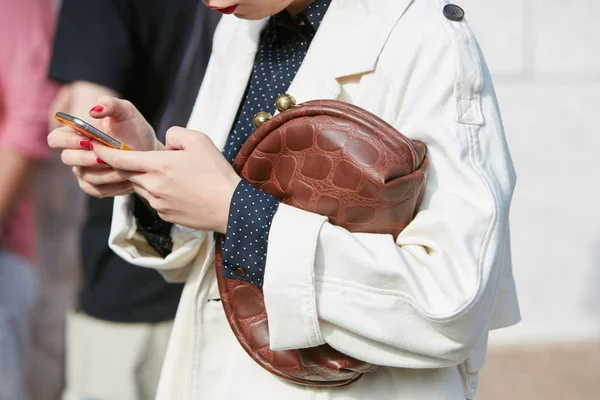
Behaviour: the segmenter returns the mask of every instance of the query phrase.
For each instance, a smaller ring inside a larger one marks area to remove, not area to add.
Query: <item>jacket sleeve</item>
[[[467,60],[468,65],[457,67],[455,52],[441,53],[415,63],[416,70],[410,72],[410,84],[390,85],[390,90],[401,92],[395,127],[409,137],[427,143],[430,169],[425,195],[415,219],[398,237],[382,234],[352,233],[328,223],[327,218],[281,204],[275,215],[270,230],[263,290],[268,317],[271,349],[278,350],[310,347],[325,343],[353,357],[380,365],[409,368],[440,368],[462,363],[488,331],[502,271],[509,262],[508,214],[515,178],[490,78],[482,59]]]

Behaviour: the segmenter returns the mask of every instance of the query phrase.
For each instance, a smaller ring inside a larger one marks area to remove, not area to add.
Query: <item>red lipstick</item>
[[[226,8],[208,7],[210,8],[220,12],[224,14],[233,14],[237,8],[239,6],[237,5],[232,5],[234,6],[224,7]]]

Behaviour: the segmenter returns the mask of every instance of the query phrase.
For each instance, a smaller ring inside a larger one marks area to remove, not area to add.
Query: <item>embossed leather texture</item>
[[[391,126],[370,112],[349,104],[333,100],[317,100],[298,105],[282,112],[265,123],[250,136],[233,163],[236,172],[254,186],[276,197],[283,203],[329,217],[329,221],[352,232],[383,233],[397,236],[413,219],[424,192],[428,169],[428,160],[425,144],[407,138]],[[252,284],[239,280],[224,278],[222,272],[222,254],[218,237],[216,253],[216,271],[221,300],[231,328],[245,351],[260,365],[269,371],[289,381],[304,385],[337,387],[352,384],[365,373],[374,371],[376,366],[345,355],[327,345],[307,349],[280,351],[272,351],[269,346],[268,321],[262,292]]]

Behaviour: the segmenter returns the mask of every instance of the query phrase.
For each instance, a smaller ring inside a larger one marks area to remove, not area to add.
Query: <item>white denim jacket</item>
[[[467,21],[453,22],[443,15],[443,0],[333,0],[299,71],[288,91],[300,102],[316,99],[340,99],[374,112],[409,137],[427,143],[431,166],[425,195],[415,220],[395,239],[392,235],[351,233],[329,223],[325,217],[281,204],[275,215],[269,236],[264,288],[272,349],[302,348],[326,343],[353,357],[383,366],[351,387],[340,389],[313,389],[287,383],[258,367],[241,349],[230,330],[220,303],[210,300],[219,296],[215,279],[213,234],[175,226],[172,231],[174,250],[167,258],[159,258],[136,229],[129,196],[116,198],[110,241],[111,248],[127,261],[140,266],[158,269],[169,280],[186,282],[160,382],[158,399],[403,399],[418,400],[475,398],[478,371],[483,367],[489,330],[514,325],[520,318],[512,273],[508,222],[515,177],[490,76]],[[246,21],[226,16],[216,30],[214,51],[188,127],[208,134],[217,145],[223,148],[248,81],[265,21]]]

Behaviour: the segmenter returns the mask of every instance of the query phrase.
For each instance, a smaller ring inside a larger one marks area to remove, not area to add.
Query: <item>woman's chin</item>
[[[249,20],[260,20],[266,18],[270,16],[269,14],[264,12],[260,12],[260,10],[249,10],[242,6],[239,6],[235,11],[233,14],[236,17],[240,19]]]
[[[266,17],[259,15],[247,14],[235,12],[233,15],[238,18],[240,19],[249,20],[260,20]]]

